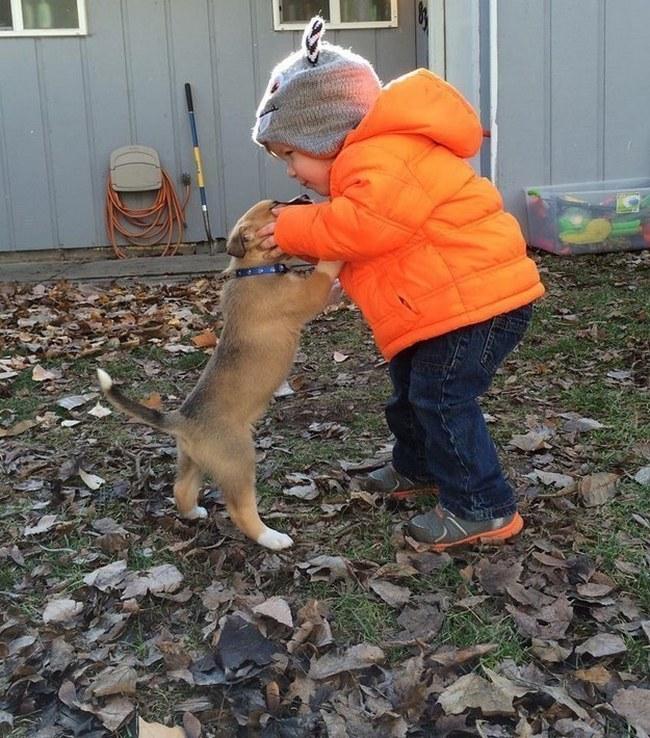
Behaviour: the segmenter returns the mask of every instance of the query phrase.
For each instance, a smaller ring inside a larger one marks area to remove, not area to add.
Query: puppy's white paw
[[[189,520],[204,519],[208,517],[208,513],[207,509],[201,506],[197,506],[183,516],[185,519]]]
[[[291,537],[278,531],[268,528],[266,528],[262,534],[257,539],[257,543],[272,550],[281,550],[293,546],[293,541]]]

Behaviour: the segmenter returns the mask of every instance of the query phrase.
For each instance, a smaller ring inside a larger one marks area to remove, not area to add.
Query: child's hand
[[[283,253],[275,241],[275,229],[276,223],[273,221],[260,228],[256,233],[257,238],[261,239],[259,247],[267,252],[265,257],[269,259],[282,257]]]

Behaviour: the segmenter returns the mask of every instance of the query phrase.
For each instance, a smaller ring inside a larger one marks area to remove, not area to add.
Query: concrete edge
[[[224,270],[231,259],[225,252],[214,255],[183,255],[163,257],[139,257],[90,261],[34,262],[13,262],[0,264],[0,282],[17,282],[21,283],[40,282],[49,282],[65,280],[102,280],[135,277],[173,277],[214,273]]]

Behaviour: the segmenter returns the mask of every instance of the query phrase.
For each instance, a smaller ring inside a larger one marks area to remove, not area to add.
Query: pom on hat
[[[324,30],[324,22],[323,18],[319,16],[314,16],[305,29],[303,36],[303,42],[307,59],[311,65],[316,65],[320,51],[320,43]]]
[[[306,26],[302,41],[302,48],[288,56],[274,68],[267,88],[258,108],[252,138],[259,144],[280,143],[290,146],[315,157],[327,157],[337,154],[349,132],[356,127],[375,102],[381,89],[379,80],[371,64],[364,58],[344,48],[321,40],[325,30],[324,20],[317,15]]]

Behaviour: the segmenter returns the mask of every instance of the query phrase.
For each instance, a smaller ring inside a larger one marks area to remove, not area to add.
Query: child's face
[[[315,158],[284,144],[274,143],[267,146],[271,154],[285,162],[287,166],[287,175],[298,180],[302,186],[324,196],[328,196],[330,189],[330,171],[335,157],[325,159]]]

